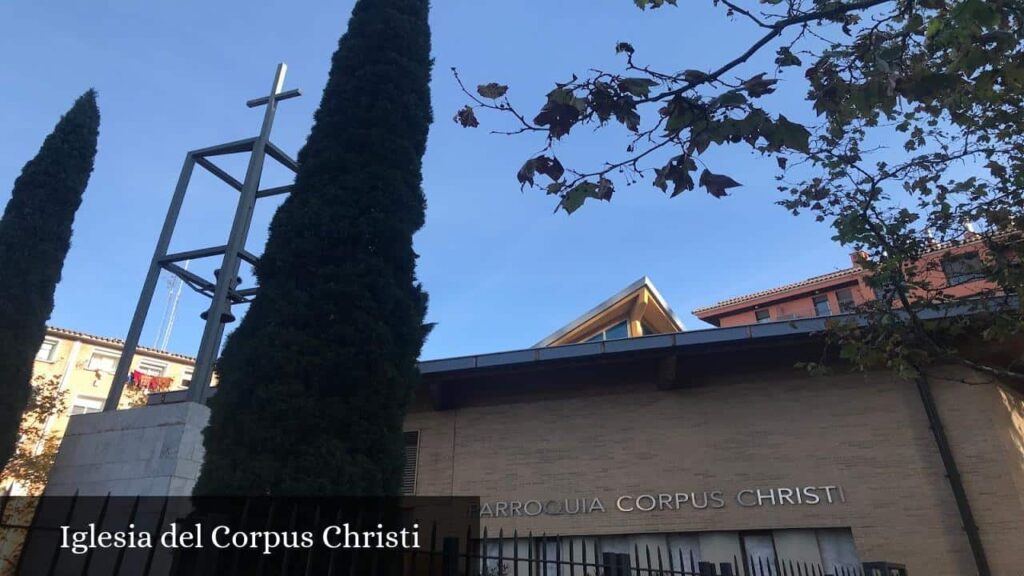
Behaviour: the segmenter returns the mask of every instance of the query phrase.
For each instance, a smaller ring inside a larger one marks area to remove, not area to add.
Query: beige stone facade
[[[976,573],[961,519],[916,386],[884,372],[812,377],[795,370],[785,355],[737,352],[725,356],[680,358],[678,370],[695,374],[676,387],[659,386],[656,360],[567,365],[559,368],[477,370],[459,378],[455,373],[427,374],[427,384],[405,427],[420,434],[415,489],[417,495],[467,495],[480,497],[487,529],[580,536],[690,534],[721,556],[744,531],[774,531],[774,548],[800,556],[800,530],[835,528],[850,530],[861,561],[903,562],[911,575],[950,576]],[[993,574],[1024,574],[1024,397],[993,380],[946,371],[929,379],[961,473]],[[796,503],[792,493],[772,492],[779,502],[772,506],[767,489],[817,487],[818,503]],[[453,401],[440,411],[428,400],[446,386]],[[665,510],[623,512],[618,508],[648,507],[670,494]],[[605,511],[582,512],[577,499],[599,499]],[[712,504],[697,510],[704,493],[711,493]],[[676,493],[690,496],[675,510]],[[833,503],[826,503],[824,487],[832,487]],[[754,503],[761,488],[762,505],[740,505]]]

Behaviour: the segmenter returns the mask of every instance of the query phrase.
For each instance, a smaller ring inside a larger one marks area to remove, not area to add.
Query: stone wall
[[[204,454],[201,432],[208,422],[209,409],[202,404],[183,402],[141,407],[128,410],[78,415],[71,418],[50,476],[46,491],[46,495],[71,495],[102,496],[107,494],[133,496],[189,496],[199,474]]]

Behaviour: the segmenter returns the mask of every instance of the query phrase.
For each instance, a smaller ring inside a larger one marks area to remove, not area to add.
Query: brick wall
[[[530,373],[521,374],[523,394],[507,389],[467,394],[460,408],[440,412],[430,409],[423,397],[407,418],[406,429],[420,431],[417,495],[479,495],[482,502],[600,497],[606,513],[484,519],[488,528],[566,534],[606,534],[790,528],[851,527],[862,559],[906,562],[911,575],[958,575],[974,573],[971,555],[916,388],[885,373],[810,377],[788,369],[699,378],[692,387],[659,391],[651,380],[623,378],[615,386],[575,384],[538,391],[530,386]],[[1024,567],[1024,417],[1021,398],[991,382],[970,385],[953,379],[934,379],[936,396],[996,574],[1018,574]],[[847,502],[832,504],[741,507],[732,496],[741,489],[841,485]],[[725,507],[624,513],[614,507],[619,495],[723,491]]]

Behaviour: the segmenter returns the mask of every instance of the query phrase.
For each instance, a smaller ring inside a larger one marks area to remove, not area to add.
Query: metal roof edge
[[[811,335],[826,330],[826,322],[850,318],[862,326],[868,322],[863,315],[844,314],[793,320],[769,322],[724,328],[713,328],[597,342],[571,344],[542,348],[533,348],[486,354],[422,361],[418,364],[421,374],[455,373],[481,368],[498,368],[509,366],[536,364],[567,358],[597,357],[634,351],[668,350],[710,344],[736,343],[789,336]],[[969,315],[978,312],[975,299],[957,301],[941,310],[930,309],[919,311],[919,317],[925,320],[932,320]],[[1017,297],[1002,297],[994,300],[1001,306],[1016,306]]]
[[[748,325],[726,328],[715,328],[586,343],[571,344],[541,348],[533,348],[494,353],[424,361],[419,363],[420,373],[427,374],[461,371],[487,367],[492,368],[506,366],[542,363],[546,361],[568,358],[596,357],[633,351],[667,349],[705,344],[746,341],[777,336],[809,334],[824,330],[826,317]]]
[[[683,332],[687,330],[683,322],[675,313],[657,289],[651,280],[645,275],[642,280],[645,280],[646,285],[658,303],[670,318],[678,327],[680,332]]]

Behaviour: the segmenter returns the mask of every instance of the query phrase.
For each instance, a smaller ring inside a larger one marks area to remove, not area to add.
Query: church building
[[[510,558],[618,554],[633,567],[656,569],[668,556],[688,562],[733,563],[740,573],[776,574],[749,566],[814,565],[825,574],[859,573],[863,566],[887,566],[911,575],[977,575],[979,561],[989,564],[992,574],[1020,574],[1024,564],[1024,390],[957,368],[943,368],[927,376],[934,418],[919,385],[883,371],[811,375],[794,364],[822,357],[825,318],[813,317],[686,331],[649,279],[643,278],[527,349],[422,362],[423,386],[406,421],[407,457],[406,491],[418,495],[479,495],[479,516],[490,537],[486,544],[495,571],[511,573]],[[949,455],[965,489],[959,494],[951,487]],[[950,448],[944,455],[932,430],[942,425]]]

